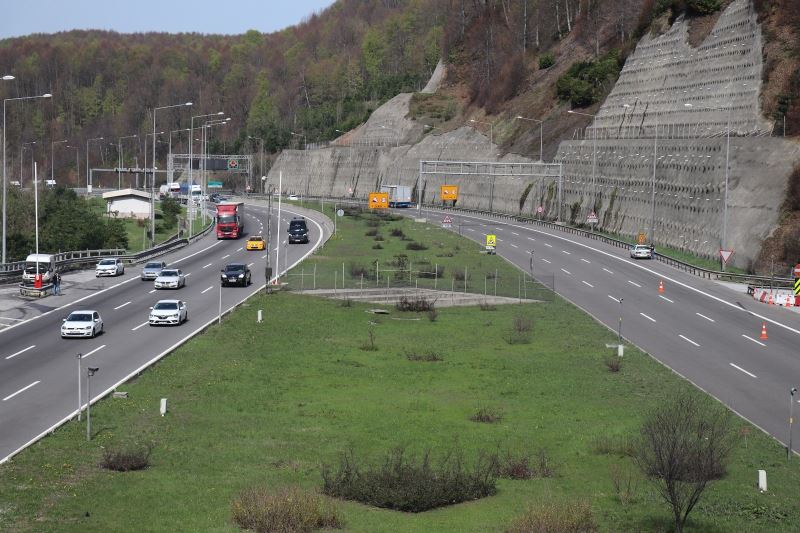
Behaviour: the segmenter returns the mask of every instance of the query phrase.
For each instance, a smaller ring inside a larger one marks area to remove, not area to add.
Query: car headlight
[[[90,325],[86,326],[84,326],[85,331],[86,330],[89,330],[93,327]]]
[[[239,273],[238,278],[244,278],[244,274],[240,274]]]

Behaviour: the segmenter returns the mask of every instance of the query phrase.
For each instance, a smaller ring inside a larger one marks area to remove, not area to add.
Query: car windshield
[[[160,275],[162,277],[177,277],[178,275],[178,271],[176,270],[163,270]]]
[[[73,313],[69,315],[67,320],[71,322],[87,322],[92,321],[92,313]]]
[[[226,267],[226,271],[231,272],[243,271],[244,269],[244,265],[240,264],[232,264],[234,265],[229,265]]]
[[[97,264],[102,265],[114,265],[116,264],[116,260],[112,259],[105,259],[103,260],[102,260]]]
[[[234,215],[220,215],[218,218],[218,222],[221,223],[232,223],[236,222],[236,216]]]
[[[256,237],[251,237],[249,240],[251,241],[258,242],[263,240],[262,237],[258,236],[254,236]]]
[[[159,263],[147,263],[144,268],[147,269],[158,269],[163,268],[161,264]]]
[[[177,302],[159,302],[154,305],[154,310],[176,310],[178,307]]]

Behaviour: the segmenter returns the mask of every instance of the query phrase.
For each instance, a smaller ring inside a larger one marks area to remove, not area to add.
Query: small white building
[[[102,197],[107,201],[107,213],[117,212],[117,218],[128,218],[149,219],[151,215],[151,194],[138,190],[129,188],[102,193]]]

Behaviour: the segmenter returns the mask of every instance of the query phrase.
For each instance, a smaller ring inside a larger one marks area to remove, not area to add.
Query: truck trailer
[[[240,202],[222,202],[216,205],[216,231],[217,239],[237,239],[243,235],[244,229],[244,203]]]
[[[404,208],[409,208],[412,204],[411,187],[398,185],[381,185],[380,192],[389,194],[389,207]]]

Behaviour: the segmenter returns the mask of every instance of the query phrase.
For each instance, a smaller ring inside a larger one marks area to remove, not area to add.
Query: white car
[[[116,276],[124,274],[124,264],[122,260],[118,258],[112,258],[100,260],[96,266],[96,277],[107,276]]]
[[[180,269],[164,269],[159,273],[154,282],[154,289],[177,289],[186,286],[186,280],[184,275]]]
[[[635,245],[630,248],[630,257],[637,259],[652,259],[653,249],[650,245]]]
[[[162,325],[179,325],[188,319],[188,312],[186,303],[182,301],[169,299],[171,300],[160,300],[154,306],[150,308],[149,321],[149,326]]]
[[[98,312],[93,310],[77,310],[70,313],[70,315],[62,321],[61,334],[61,338],[78,337],[84,337],[93,338],[103,331],[104,324]]]
[[[287,196],[287,200],[293,201],[297,201],[299,200],[299,196],[294,194],[291,194]]]

